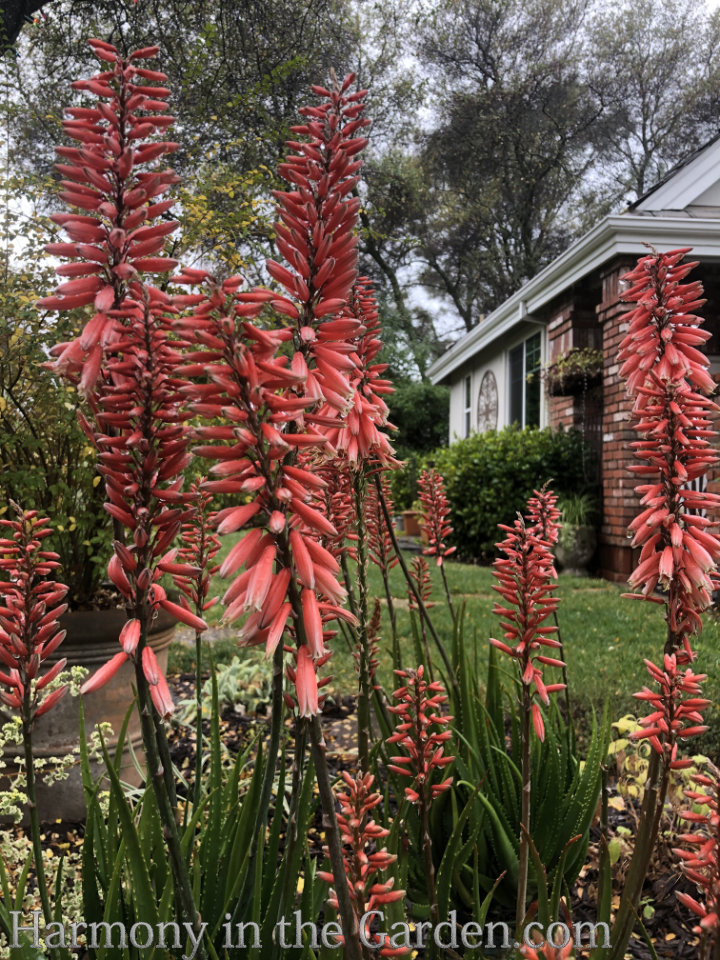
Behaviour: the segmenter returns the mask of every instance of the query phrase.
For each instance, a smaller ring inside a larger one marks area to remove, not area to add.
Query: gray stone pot
[[[66,669],[78,665],[88,668],[90,676],[120,650],[118,638],[126,619],[125,611],[121,609],[94,611],[75,611],[64,614],[60,620],[61,628],[67,630],[67,635],[57,651],[44,661],[49,665],[64,657],[68,660]],[[83,697],[86,727],[88,737],[98,722],[110,722],[114,734],[106,741],[110,755],[114,755],[119,733],[128,709],[134,698],[135,669],[129,660],[104,687]],[[57,705],[37,720],[33,734],[33,754],[39,758],[51,758],[67,755],[80,744],[78,705],[77,699],[66,694]],[[45,785],[41,771],[37,783],[38,810],[42,822],[52,822],[58,819],[71,821],[84,819],[86,811],[79,760],[72,768],[67,779]],[[139,714],[134,710],[129,721],[120,777],[127,782],[137,786],[141,780],[132,758],[131,749],[143,760],[142,741]],[[167,668],[168,650],[176,624],[176,620],[162,610],[151,628],[149,641],[164,672]],[[13,756],[22,756],[22,745],[7,744],[4,754],[11,780]],[[102,765],[96,764],[93,774],[96,779],[102,772]],[[2,778],[0,788],[7,787],[7,778]]]
[[[597,544],[597,536],[595,527],[588,525],[579,525],[564,523],[561,529],[559,540],[555,547],[555,554],[564,573],[585,577],[588,576],[588,566],[593,557]]]

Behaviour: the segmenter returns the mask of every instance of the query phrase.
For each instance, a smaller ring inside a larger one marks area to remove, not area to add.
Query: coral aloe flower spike
[[[500,616],[504,634],[504,642],[491,637],[490,643],[507,655],[517,660],[522,683],[532,701],[537,696],[545,705],[549,704],[549,694],[564,688],[564,684],[558,683],[546,684],[543,679],[543,666],[562,667],[564,662],[542,652],[543,646],[555,650],[560,647],[560,642],[554,638],[557,628],[544,623],[556,610],[559,600],[552,595],[557,585],[553,558],[548,543],[540,538],[535,528],[528,528],[520,516],[512,527],[501,525],[500,529],[507,533],[507,538],[496,546],[506,555],[494,562],[494,573],[497,583],[492,586],[501,596],[503,602],[494,604],[493,612]],[[539,739],[544,739],[544,725],[539,705],[532,702],[532,724]]]
[[[140,49],[125,59],[107,42],[91,41],[95,54],[109,67],[101,73],[73,85],[101,101],[96,107],[73,108],[64,130],[81,145],[57,150],[70,164],[57,165],[66,178],[63,200],[86,213],[55,216],[72,242],[48,246],[49,253],[77,259],[58,268],[59,275],[77,278],[58,287],[57,295],[40,301],[40,306],[57,311],[90,305],[94,313],[76,341],[53,348],[54,368],[85,393],[94,422],[80,421],[98,452],[99,467],[107,493],[106,509],[114,521],[114,552],[107,573],[134,616],[120,636],[121,652],[89,679],[82,690],[87,693],[106,683],[128,658],[135,661],[137,677],[151,617],[159,607],[198,631],[206,628],[204,621],[185,606],[170,601],[158,581],[164,572],[180,572],[172,545],[181,528],[188,495],[181,491],[183,471],[190,459],[184,421],[188,419],[177,373],[182,343],[170,337],[170,318],[176,309],[167,293],[144,282],[143,275],[167,272],[176,261],[158,255],[177,224],[171,220],[152,224],[173,205],[171,200],[156,200],[178,179],[172,171],[157,169],[155,162],[178,146],[168,141],[148,142],[147,137],[165,130],[173,120],[163,112],[169,91],[161,86],[164,76],[137,63],[157,55],[157,47]],[[152,685],[153,702],[166,714],[168,698]]]
[[[622,960],[632,932],[663,809],[671,768],[687,765],[678,755],[678,740],[702,732],[701,713],[706,701],[696,696],[702,677],[677,669],[695,660],[690,638],[702,630],[701,612],[708,607],[717,581],[716,566],[720,553],[717,524],[710,519],[720,502],[719,496],[696,489],[699,480],[717,464],[718,458],[712,444],[717,435],[711,422],[717,407],[706,395],[716,387],[708,371],[708,358],[698,349],[711,335],[699,328],[701,321],[693,312],[703,303],[701,284],[683,282],[695,264],[682,262],[689,250],[681,249],[662,254],[655,251],[640,260],[635,269],[623,278],[631,285],[622,298],[636,306],[627,316],[628,328],[620,348],[621,376],[626,377],[629,395],[635,399],[632,414],[638,439],[631,445],[639,462],[629,467],[642,481],[636,488],[643,508],[630,525],[633,547],[641,547],[639,563],[628,580],[635,592],[628,596],[664,605],[667,630],[662,667],[646,660],[647,669],[658,691],[644,689],[638,697],[649,701],[653,712],[642,721],[643,731],[653,748],[648,768],[645,798],[637,833],[645,842],[636,844],[612,930],[611,960]],[[655,595],[658,587],[666,596]]]
[[[154,162],[179,147],[174,142],[147,139],[156,133],[164,134],[173,121],[164,104],[170,92],[161,85],[166,76],[143,67],[139,62],[156,56],[158,47],[142,48],[124,60],[115,48],[101,40],[91,40],[90,47],[107,68],[91,78],[74,82],[72,86],[97,98],[98,105],[68,108],[63,130],[78,146],[56,148],[61,160],[56,167],[63,178],[61,198],[81,213],[63,213],[51,217],[66,233],[68,241],[48,244],[46,252],[71,260],[56,269],[63,281],[51,296],[41,299],[38,305],[44,310],[63,311],[79,307],[92,307],[92,316],[74,342],[61,345],[55,352],[58,370],[75,369],[83,362],[80,389],[90,391],[97,381],[104,349],[120,337],[117,319],[131,281],[173,269],[177,262],[162,255],[166,239],[179,224],[159,218],[171,208],[173,201],[158,199],[178,178],[174,171],[159,169]]]
[[[445,490],[444,480],[441,475],[434,470],[424,470],[418,480],[419,497],[423,507],[425,528],[429,545],[422,553],[436,558],[437,566],[442,566],[444,559],[456,551],[456,546],[448,547],[446,542],[453,529],[448,520],[450,509]]]
[[[0,520],[0,524],[11,536],[0,539],[0,570],[7,576],[7,580],[0,580],[0,683],[7,689],[0,689],[0,701],[17,712],[27,724],[51,709],[67,690],[64,686],[47,693],[46,688],[64,668],[66,660],[59,660],[43,674],[41,670],[42,664],[60,645],[66,633],[59,630],[58,619],[68,606],[62,602],[68,590],[66,586],[48,578],[59,565],[57,554],[42,548],[42,541],[53,533],[46,518],[38,517],[37,511],[23,511],[13,503],[18,520]]]
[[[698,898],[681,892],[676,893],[680,903],[698,918],[698,923],[693,929],[695,933],[714,942],[715,953],[709,943],[707,957],[716,955],[720,938],[720,848],[718,844],[720,833],[720,816],[718,802],[720,795],[720,773],[716,767],[708,762],[708,770],[691,777],[696,788],[685,791],[685,795],[692,804],[692,808],[681,812],[679,816],[691,825],[691,831],[676,838],[686,847],[673,850],[681,860],[681,868],[686,877],[697,886]]]
[[[691,312],[703,303],[700,282],[682,283],[695,264],[681,262],[689,251],[684,249],[642,258],[635,269],[623,278],[632,285],[622,298],[637,304],[628,317],[628,330],[620,348],[621,374],[628,379],[628,393],[634,397],[633,420],[639,438],[632,446],[640,463],[630,468],[644,481],[635,490],[641,497],[642,510],[630,525],[633,547],[641,547],[639,562],[629,581],[637,592],[628,596],[665,604],[668,629],[663,669],[646,660],[647,669],[661,690],[657,695],[646,689],[636,696],[651,703],[656,710],[643,721],[644,731],[656,751],[677,765],[675,737],[689,737],[704,730],[699,712],[707,702],[697,698],[701,678],[683,674],[677,668],[694,660],[690,637],[703,629],[699,613],[709,606],[717,580],[716,567],[720,552],[717,523],[708,519],[720,503],[720,496],[692,489],[692,485],[719,462],[712,444],[717,435],[710,421],[718,407],[703,393],[716,387],[708,372],[708,358],[698,349],[711,335],[699,328],[701,320]],[[659,586],[667,594],[664,600],[654,593]],[[680,704],[681,693],[689,693],[691,697]]]
[[[341,771],[346,791],[336,793],[341,809],[338,819],[344,845],[343,852],[349,894],[359,924],[363,915],[377,909],[383,910],[381,905],[403,899],[405,891],[394,889],[394,878],[382,881],[379,875],[389,869],[397,858],[387,852],[386,848],[379,849],[379,843],[389,835],[390,831],[379,826],[370,816],[371,811],[379,805],[382,799],[380,794],[372,791],[374,778],[371,774],[361,775],[354,779],[345,771]],[[409,953],[409,949],[392,947],[387,937],[385,943],[374,948],[379,956],[403,956]],[[318,877],[331,885],[335,881],[331,873],[318,871]],[[332,890],[327,902],[337,911],[338,905],[336,894]],[[370,928],[368,923],[364,932],[366,940],[372,943]],[[330,853],[325,847],[326,857]]]
[[[242,290],[238,277],[219,285],[206,275],[186,269],[178,280],[191,285],[204,281],[207,292],[179,299],[194,306],[192,317],[180,319],[175,329],[197,347],[182,370],[198,382],[187,387],[193,413],[226,422],[198,428],[203,442],[194,453],[215,461],[204,489],[237,497],[240,502],[218,513],[218,533],[249,530],[227,557],[219,573],[233,579],[223,599],[228,621],[244,619],[240,631],[243,644],[263,644],[268,651],[276,650],[286,622],[294,628],[298,660],[294,677],[302,683],[302,714],[314,711],[316,702],[308,672],[324,661],[325,623],[342,615],[345,591],[336,578],[340,567],[322,541],[337,538],[340,533],[317,503],[327,485],[307,458],[322,459],[332,451],[330,438],[342,435],[358,379],[365,374],[356,341],[365,332],[360,319],[346,314],[357,276],[357,241],[354,234],[360,203],[353,193],[366,140],[356,135],[368,122],[362,118],[364,91],[350,92],[352,75],[334,89],[313,88],[322,101],[301,111],[307,120],[292,130],[301,139],[288,142],[292,153],[278,170],[292,189],[274,192],[278,205],[276,248],[286,262],[267,260],[267,271],[281,290]],[[382,420],[384,409],[374,403],[372,425]],[[378,393],[385,384],[373,380]]]

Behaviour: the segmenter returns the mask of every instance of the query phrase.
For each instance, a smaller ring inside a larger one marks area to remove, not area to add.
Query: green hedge
[[[464,559],[489,560],[495,553],[495,545],[501,538],[496,525],[511,523],[518,512],[524,512],[526,502],[534,489],[553,477],[552,487],[560,496],[581,493],[597,494],[597,474],[594,459],[580,432],[530,428],[522,430],[514,426],[502,430],[473,434],[433,453],[427,460],[435,465],[445,480],[458,555]]]

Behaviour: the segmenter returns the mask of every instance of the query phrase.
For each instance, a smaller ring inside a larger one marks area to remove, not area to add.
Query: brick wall
[[[557,308],[548,320],[548,363],[552,363],[573,348],[600,348],[600,336],[595,309],[581,302],[570,301]],[[594,458],[599,461],[601,454],[602,387],[592,387],[583,394],[548,397],[548,421],[551,428],[578,429],[585,434],[591,453],[589,463]]]
[[[636,480],[627,467],[634,461],[628,444],[635,439],[630,420],[631,404],[626,395],[624,382],[619,379],[617,356],[620,343],[627,329],[624,317],[630,307],[620,302],[620,277],[634,266],[636,260],[624,258],[613,263],[602,275],[602,300],[596,311],[601,328],[604,359],[602,421],[602,438],[601,476],[603,513],[599,541],[599,560],[601,576],[620,582],[626,581],[633,567],[633,555],[627,535],[627,528],[637,511]]]

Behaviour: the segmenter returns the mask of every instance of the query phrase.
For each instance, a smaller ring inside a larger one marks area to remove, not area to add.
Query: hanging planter
[[[602,380],[603,368],[603,351],[590,348],[574,348],[561,356],[552,364],[545,368],[544,375],[547,392],[550,397],[559,396],[577,396],[600,384]]]

